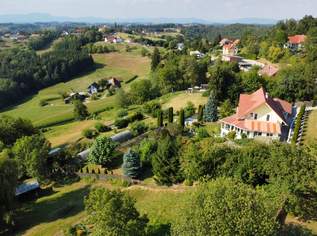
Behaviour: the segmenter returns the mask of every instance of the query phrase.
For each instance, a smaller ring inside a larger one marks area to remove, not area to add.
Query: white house
[[[284,46],[284,48],[288,48],[293,51],[296,51],[302,49],[304,45],[306,38],[306,36],[304,35],[296,35],[288,37],[288,41]]]
[[[200,58],[204,57],[204,53],[199,52],[201,51],[195,50],[197,51],[190,51],[189,55],[190,53],[190,56],[195,56],[196,58]]]
[[[286,101],[279,99],[270,97],[263,88],[262,88],[251,94],[240,94],[239,104],[234,115],[224,118],[220,120],[221,126],[221,136],[224,137],[231,131],[235,131],[238,139],[243,137],[243,135],[249,138],[264,137],[271,139],[285,140],[287,138],[289,129],[293,116],[293,106]]]

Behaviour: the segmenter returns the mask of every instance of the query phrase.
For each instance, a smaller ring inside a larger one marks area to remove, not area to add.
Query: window
[[[255,113],[254,116],[254,120],[257,120],[258,114]]]
[[[270,115],[267,115],[266,120],[266,121],[270,121]]]
[[[254,114],[252,112],[250,115],[252,119]]]

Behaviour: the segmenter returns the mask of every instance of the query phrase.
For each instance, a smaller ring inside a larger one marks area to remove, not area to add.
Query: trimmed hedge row
[[[139,77],[137,76],[139,75],[136,75],[131,78],[125,81],[125,84],[131,83],[132,82]]]
[[[295,126],[293,135],[292,140],[292,144],[296,144],[298,137],[301,125],[301,123],[303,116],[305,112],[306,107],[304,104],[300,109],[300,111],[297,116]]]
[[[144,119],[144,115],[140,112],[136,112],[136,113],[126,118],[118,119],[114,122],[114,125],[118,128],[120,129],[125,128],[130,124],[128,123],[131,123],[135,121],[139,121]]]

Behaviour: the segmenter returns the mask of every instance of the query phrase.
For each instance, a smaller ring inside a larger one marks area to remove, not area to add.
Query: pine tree
[[[218,113],[217,106],[218,102],[214,91],[211,91],[206,105],[204,111],[203,117],[205,122],[214,122],[218,120]]]
[[[157,117],[157,126],[159,127],[163,127],[163,112],[161,111],[159,111]]]
[[[203,121],[203,106],[201,105],[199,105],[198,112],[198,121],[201,122]]]
[[[125,176],[133,178],[137,178],[140,173],[141,166],[140,162],[140,158],[138,154],[130,149],[127,153],[124,154],[123,159],[123,166],[122,164],[123,173]]]
[[[168,121],[169,123],[173,123],[173,107],[170,107],[168,111]]]
[[[179,113],[179,124],[183,129],[185,125],[185,116],[184,111],[182,108]]]
[[[169,135],[168,134],[158,142],[158,148],[156,152],[153,156],[152,160],[153,174],[154,172],[156,182],[163,185],[172,185],[173,183],[177,183],[181,180],[180,171],[180,166],[178,152],[178,147],[175,139]]]
[[[83,120],[90,115],[89,114],[87,107],[84,105],[82,101],[77,99],[77,100],[74,101],[74,118],[78,120]]]
[[[152,55],[151,68],[152,72],[153,71],[156,69],[160,62],[161,58],[160,53],[158,49],[158,48],[155,47]]]

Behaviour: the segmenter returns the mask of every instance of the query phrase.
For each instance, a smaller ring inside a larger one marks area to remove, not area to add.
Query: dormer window
[[[252,112],[250,115],[252,119],[254,114]]]
[[[255,113],[254,116],[254,120],[257,120],[258,116],[259,115]]]

